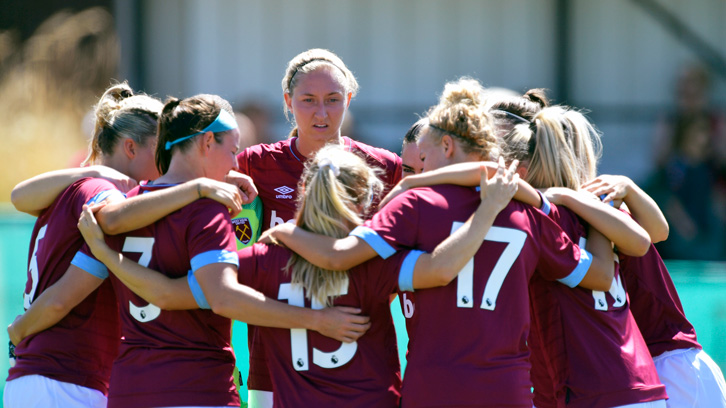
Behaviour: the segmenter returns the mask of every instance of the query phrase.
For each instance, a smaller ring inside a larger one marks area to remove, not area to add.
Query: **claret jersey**
[[[235,358],[231,346],[231,320],[204,309],[164,311],[136,295],[111,273],[110,278],[118,301],[121,324],[122,339],[118,357],[113,365],[108,404],[109,408],[137,408],[175,406],[239,406],[240,402],[233,380]],[[208,264],[223,263],[237,266],[236,245],[227,208],[211,199],[200,199],[148,226],[131,232],[105,238],[110,247],[142,265],[172,278],[182,278]],[[129,197],[170,186],[139,186],[128,193]]]
[[[248,147],[237,156],[238,166],[241,172],[253,178],[263,205],[263,213],[261,228],[262,232],[276,225],[294,221],[298,197],[298,185],[302,175],[306,158],[296,149],[297,136],[271,144],[261,144]],[[381,178],[385,186],[383,197],[402,178],[402,160],[397,155],[384,149],[376,148],[343,136],[342,142],[348,150],[364,158],[369,165],[382,170]],[[248,340],[250,355],[250,370],[248,382],[248,389],[270,391],[272,387],[265,365],[264,345],[256,338],[256,326],[248,325]]]
[[[389,295],[397,290],[399,269],[405,252],[388,260],[376,259],[358,266],[349,271],[347,284],[340,288],[339,296],[334,299],[333,305],[362,308],[362,314],[371,317],[371,327],[357,342],[346,344],[305,329],[286,329],[259,327],[257,332],[265,346],[267,363],[274,389],[274,407],[399,407],[401,379],[395,331],[390,313]],[[291,275],[283,270],[291,254],[288,249],[256,243],[255,246],[238,251],[240,263],[238,275],[240,283],[255,288],[271,298],[294,305],[319,309],[323,307],[319,302],[306,299],[303,288],[291,286]]]
[[[541,211],[513,200],[497,217],[477,253],[454,281],[445,287],[415,291],[415,298],[407,296],[404,308],[409,335],[408,360],[402,391],[402,407],[437,406],[532,407],[529,355],[527,344],[530,322],[529,300],[527,294],[529,280],[536,272],[546,279],[559,281],[572,286],[577,285],[587,271],[591,260],[588,253],[573,243],[559,227]],[[410,190],[398,196],[383,208],[364,226],[351,233],[364,239],[382,256],[389,256],[404,247],[431,251],[465,221],[481,203],[476,189],[450,185],[440,185]]]
[[[535,276],[530,283],[529,297],[532,310],[532,331],[529,341],[532,352],[532,375],[535,393],[534,405],[539,408],[562,407],[609,407],[666,399],[665,388],[659,381],[652,359],[630,311],[624,282],[614,255],[615,274],[611,288],[606,292],[594,291],[579,287],[570,288],[550,282]],[[549,216],[574,240],[584,247],[586,240],[586,225],[569,209],[552,205]]]
[[[120,336],[116,299],[110,284],[105,282],[82,301],[54,326],[26,338],[15,349],[16,365],[9,370],[8,381],[27,375],[40,375],[56,380],[95,389],[106,394],[108,390],[111,365],[117,353]],[[108,195],[122,195],[111,183],[103,179],[83,178],[73,183],[60,194],[51,205],[41,213],[36,222],[31,237],[28,265],[28,278],[24,295],[26,310],[49,287],[59,280],[69,267],[73,258],[84,242],[76,226],[84,204],[103,201]]]

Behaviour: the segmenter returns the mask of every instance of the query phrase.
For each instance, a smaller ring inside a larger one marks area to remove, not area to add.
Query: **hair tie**
[[[330,158],[325,157],[320,160],[318,165],[319,165],[320,170],[326,167],[329,167],[333,172],[335,176],[336,177],[340,176],[340,168],[336,165],[334,164]]]
[[[525,123],[530,123],[530,121],[520,116],[508,111],[501,109],[495,109],[497,110],[493,110],[493,112],[502,113],[520,122]]]

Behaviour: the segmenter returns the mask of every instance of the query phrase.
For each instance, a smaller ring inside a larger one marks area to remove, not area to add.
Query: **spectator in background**
[[[722,260],[726,258],[721,248],[726,241],[726,216],[724,203],[726,195],[726,117],[709,105],[708,95],[710,83],[708,72],[700,66],[694,65],[684,69],[677,82],[675,111],[662,118],[658,124],[654,147],[656,168],[648,189],[660,204],[671,227],[670,239],[656,245],[664,258],[683,259]]]
[[[253,124],[256,136],[256,142],[251,144],[266,143],[272,143],[280,139],[272,135],[270,130],[271,120],[271,113],[269,108],[266,104],[253,100],[249,100],[239,106],[235,111],[247,116]],[[241,148],[245,148],[247,146],[240,146]]]

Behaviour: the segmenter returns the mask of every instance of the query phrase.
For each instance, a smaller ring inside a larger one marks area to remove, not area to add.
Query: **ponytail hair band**
[[[335,176],[335,177],[339,177],[340,175],[340,169],[337,165],[333,163],[331,159],[326,157],[327,158],[322,158],[318,164],[320,169],[322,169],[326,167],[330,168]]]

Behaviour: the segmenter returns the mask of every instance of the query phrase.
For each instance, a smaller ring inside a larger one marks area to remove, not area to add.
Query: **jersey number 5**
[[[508,273],[522,250],[527,237],[526,233],[516,229],[492,226],[485,237],[485,241],[490,241],[508,243],[496,263],[486,284],[480,308],[494,311],[499,292]],[[464,308],[473,308],[473,294],[474,260],[472,257],[457,275],[457,307]],[[452,233],[462,226],[463,222],[455,222],[452,226]]]
[[[154,241],[154,237],[127,237],[124,242],[122,252],[130,252],[141,253],[138,263],[146,268],[151,260],[152,252]],[[150,303],[145,306],[141,307],[136,306],[133,302],[129,301],[129,312],[136,320],[143,323],[151,321],[157,318],[161,312],[160,308]]]
[[[350,343],[341,343],[341,347],[332,352],[325,352],[313,347],[313,363],[318,366],[324,368],[336,368],[344,365],[351,361],[357,350],[357,342]],[[308,354],[307,329],[291,329],[292,365],[296,371],[306,371],[309,369]],[[289,305],[304,307],[304,295],[302,287],[293,287],[290,283],[280,284],[278,300],[288,300]],[[324,308],[316,299],[312,299],[312,309],[318,310]],[[347,294],[348,285],[347,282],[337,295],[343,295]]]

